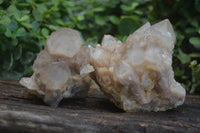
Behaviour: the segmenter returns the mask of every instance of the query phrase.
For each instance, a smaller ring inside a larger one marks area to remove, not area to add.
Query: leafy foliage
[[[188,1],[184,0],[180,1],[178,0],[174,1],[168,0],[164,1],[158,0],[147,0],[141,1],[137,0],[133,1],[129,0],[81,0],[77,1],[73,0],[49,0],[48,2],[44,0],[0,0],[0,65],[0,75],[3,77],[18,79],[23,76],[30,76],[32,73],[32,65],[37,53],[43,49],[46,40],[52,31],[54,31],[62,27],[68,27],[78,29],[83,34],[85,41],[85,45],[96,45],[101,39],[104,34],[111,34],[123,41],[127,38],[127,35],[131,33],[148,21],[155,23],[164,19],[169,18],[173,25],[177,36],[177,42],[174,50],[173,61],[173,66],[175,73],[175,77],[186,89],[190,93],[200,93],[200,66],[199,62],[200,54],[200,20],[199,16],[200,12],[200,0],[192,0]]]

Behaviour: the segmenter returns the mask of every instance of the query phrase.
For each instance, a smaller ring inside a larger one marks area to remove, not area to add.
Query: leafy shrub
[[[30,76],[32,73],[32,65],[37,53],[42,50],[45,44],[45,40],[49,36],[51,32],[63,27],[68,27],[78,29],[82,33],[85,40],[85,45],[95,45],[102,40],[101,39],[104,34],[111,34],[123,41],[127,38],[127,35],[131,33],[148,21],[155,23],[162,20],[162,19],[169,18],[173,25],[177,36],[177,42],[174,50],[173,61],[173,66],[175,73],[175,78],[185,87],[187,91],[191,93],[200,91],[200,66],[199,62],[200,54],[199,52],[200,48],[200,20],[199,16],[200,10],[200,4],[199,0],[194,0],[188,1],[184,0],[180,1],[173,1],[169,0],[165,1],[157,0],[134,1],[128,0],[81,0],[77,1],[73,0],[49,0],[48,2],[44,0],[0,0],[0,36],[1,34],[0,43],[0,75],[3,77],[18,79],[23,76]]]

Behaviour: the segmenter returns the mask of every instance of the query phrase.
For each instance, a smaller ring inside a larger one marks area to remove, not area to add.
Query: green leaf
[[[33,4],[34,2],[34,0],[26,0],[27,3]]]
[[[98,39],[97,37],[95,37],[87,39],[83,45],[84,46],[89,46],[96,47]]]
[[[18,39],[12,39],[11,43],[14,47],[15,46],[18,44]]]
[[[53,0],[51,1],[54,6],[57,6],[59,4],[60,0]]]
[[[44,4],[37,4],[37,8],[40,13],[42,14],[48,10],[46,5]]]
[[[42,28],[42,32],[41,30],[43,36],[46,38],[50,37],[49,36],[49,30],[46,28]]]
[[[70,1],[64,1],[63,4],[65,7],[74,7],[75,5],[76,4]]]
[[[105,8],[101,7],[96,7],[98,8],[94,8],[93,11],[97,12],[101,12],[105,10]]]
[[[194,60],[191,62],[190,63],[189,67],[191,68],[195,66],[196,64],[197,66],[197,62],[198,61]]]
[[[85,28],[86,26],[83,24],[81,24],[77,23],[76,26],[79,27],[77,28],[81,30]]]
[[[120,35],[116,35],[116,38],[122,42],[124,42],[128,37],[129,36],[123,35],[124,36]]]
[[[6,27],[4,25],[0,24],[0,34],[2,34],[6,32]]]
[[[46,44],[46,40],[44,39],[40,41],[42,42],[39,43],[40,46],[44,46]]]
[[[97,24],[102,26],[106,24],[106,20],[102,17],[98,16],[95,16],[95,21]]]
[[[8,16],[4,15],[6,16],[3,16],[0,20],[0,24],[7,26],[10,24],[11,20]]]
[[[53,25],[45,24],[46,27],[52,30],[58,30],[60,28],[57,26]]]
[[[24,16],[17,20],[20,22],[24,21],[30,18],[29,17],[28,15],[24,15]]]
[[[119,33],[122,35],[128,35],[132,33],[139,27],[138,23],[131,18],[129,17],[127,17],[121,20],[119,25],[118,26]]]
[[[7,28],[5,33],[4,33],[6,37],[11,38],[12,36],[12,32]]]
[[[23,28],[19,28],[16,33],[17,38],[18,37],[21,37],[26,35],[26,30]]]
[[[34,17],[36,21],[42,21],[43,20],[43,16],[41,14],[38,9],[34,9],[32,12]]]
[[[185,71],[183,70],[185,69],[181,69],[178,67],[174,67],[174,75],[178,77],[183,76]]]
[[[37,32],[38,30],[39,32],[40,27],[40,23],[36,22],[38,21],[33,21],[35,22],[32,22],[33,28],[33,30]]]
[[[21,23],[24,27],[29,28],[33,28],[33,25],[29,23],[23,22]]]
[[[25,15],[26,13],[28,16],[28,13],[29,15],[32,10],[21,10],[21,13]]]
[[[75,24],[73,23],[75,22],[70,21],[66,21],[68,22],[65,22],[64,26],[66,27],[73,28]],[[78,23],[77,22],[77,24],[78,24]]]
[[[28,3],[17,3],[17,6],[24,7],[29,7],[31,5]],[[23,13],[22,12],[22,14],[23,14]]]
[[[114,24],[118,25],[120,23],[120,19],[116,16],[113,15],[109,17],[109,20]]]
[[[139,15],[142,15],[144,13],[142,11],[136,10],[133,12]]]
[[[86,10],[85,11],[85,12],[88,16],[93,17],[95,16],[95,14],[93,10],[88,9]]]
[[[177,37],[177,41],[176,45],[180,47],[185,37],[184,34],[178,31],[176,33]]]
[[[190,43],[196,48],[200,49],[200,37],[191,37],[189,40]]]
[[[82,15],[78,15],[77,17],[78,21],[82,21],[86,18]]]
[[[55,6],[54,6],[49,10],[52,10],[52,12],[58,13],[60,13],[56,11],[59,11],[59,7]],[[47,13],[46,11],[45,13]]]
[[[55,19],[56,23],[63,26],[64,25],[64,21],[61,19],[56,19],[56,21]]]
[[[182,64],[186,64],[187,63],[191,61],[189,60],[191,60],[189,56],[183,52],[182,51],[181,49],[178,49],[179,53],[177,57],[181,62]]]
[[[196,32],[196,29],[194,28],[188,27],[190,28],[186,28],[185,32],[189,34],[192,34]]]
[[[194,17],[190,22],[191,25],[195,27],[198,27],[198,20]]]
[[[15,5],[10,5],[8,9],[8,12],[12,14],[13,14],[16,19],[20,19],[21,17],[21,12],[17,9]]]
[[[3,10],[0,10],[0,16],[2,16],[6,14],[7,13]]]
[[[127,12],[134,11],[134,9],[140,4],[136,2],[134,2],[130,5],[132,6],[121,5],[120,7],[122,10]]]
[[[2,4],[4,1],[5,0],[0,0],[0,4]]]
[[[23,71],[23,75],[31,75],[33,72],[33,70],[31,66],[27,68],[26,68],[24,72]]]
[[[18,27],[18,23],[15,21],[11,21],[11,22],[8,26],[9,30],[11,31],[15,31]]]

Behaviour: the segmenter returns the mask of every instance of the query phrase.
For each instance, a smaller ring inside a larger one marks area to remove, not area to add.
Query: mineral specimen
[[[150,111],[164,111],[178,106],[179,105],[183,104],[186,95],[185,90],[181,85],[174,80],[174,73],[172,67],[172,56],[175,40],[175,35],[172,26],[169,21],[166,19],[152,26],[148,23],[147,23],[128,37],[124,44],[113,37],[109,35],[105,35],[102,42],[102,46],[99,45],[95,48],[90,47],[90,64],[94,67],[95,71],[95,81],[99,84],[101,89],[104,93],[115,105],[124,110],[129,112],[141,110]]]
[[[47,43],[44,50],[40,52],[35,61],[33,66],[34,74],[29,78],[21,78],[20,83],[29,89],[33,93],[37,95],[42,98],[45,103],[53,106],[57,106],[60,101],[64,98],[76,96],[85,96],[90,85],[90,80],[89,73],[94,70],[92,66],[88,64],[89,60],[89,55],[90,53],[88,48],[82,46],[83,42],[78,32],[74,30],[66,28],[64,28],[54,33],[47,39]]]
[[[61,99],[64,98],[76,96],[85,96],[90,86],[91,78],[94,79],[104,93],[115,105],[124,110],[129,112],[141,110],[150,111],[164,111],[178,106],[179,105],[183,104],[185,97],[185,90],[179,83],[174,80],[174,75],[172,67],[172,56],[175,40],[175,34],[169,20],[166,19],[152,26],[148,23],[147,23],[128,37],[126,41],[123,43],[110,35],[105,35],[102,42],[102,45],[97,45],[96,48],[91,47],[87,48],[82,46],[83,42],[78,32],[72,29],[64,28],[54,33],[47,39],[47,43],[44,50],[40,52],[35,61],[33,66],[34,74],[29,78],[21,78],[20,83],[29,89],[33,93],[43,98],[44,102],[52,106],[57,106]]]

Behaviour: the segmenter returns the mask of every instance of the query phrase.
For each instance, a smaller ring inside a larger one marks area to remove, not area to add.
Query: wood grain
[[[0,133],[9,132],[79,132],[96,133],[127,133],[131,132],[136,133],[158,133],[156,132],[165,133],[171,133],[175,132],[182,133],[188,132],[189,133],[196,133],[200,132],[200,96],[196,95],[188,95],[184,104],[178,108],[164,112],[143,112],[127,113],[117,108],[107,99],[102,94],[95,91],[91,91],[88,97],[84,99],[64,99],[60,104],[58,108],[49,107],[44,104],[41,100],[34,96],[29,94],[25,88],[20,85],[17,80],[4,79],[0,78]]]

